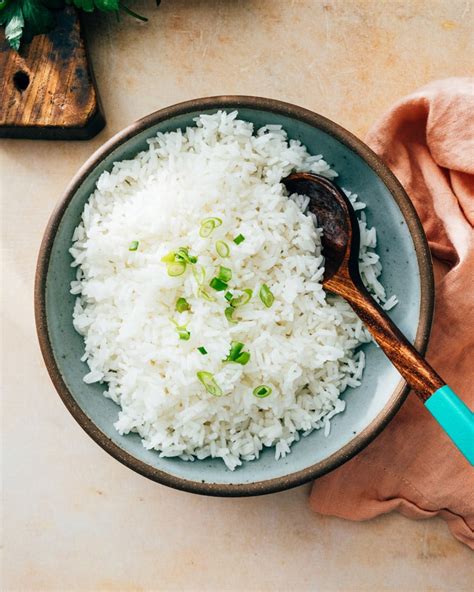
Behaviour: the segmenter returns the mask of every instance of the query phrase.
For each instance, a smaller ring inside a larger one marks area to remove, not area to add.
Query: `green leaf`
[[[55,19],[51,11],[37,0],[21,0],[22,10],[25,23],[24,29],[23,40],[25,42],[29,42],[36,35],[45,33],[52,29],[55,23]]]
[[[37,34],[47,33],[55,24],[54,10],[62,9],[65,5],[72,5],[85,12],[93,12],[97,10],[104,12],[114,12],[118,15],[120,9],[138,19],[145,21],[148,20],[122,4],[120,0],[0,0],[0,26],[5,26],[5,37],[11,47],[18,51],[21,42],[28,42]]]
[[[73,4],[77,8],[83,10],[87,12],[92,12],[96,9],[105,12],[119,11],[120,7],[120,0],[67,0],[68,4]]]
[[[119,0],[94,0],[95,6],[100,10],[106,12],[114,11],[118,11],[120,7],[120,3]]]
[[[25,23],[21,8],[18,3],[8,6],[5,12],[11,8],[8,12],[7,20],[5,22],[5,37],[11,47],[18,51],[23,33]]]
[[[12,3],[8,5],[4,7],[4,8],[0,13],[0,25],[4,25],[8,23],[9,21],[14,15],[16,13],[17,5],[16,3]]]
[[[2,10],[6,9],[10,2],[10,0],[0,0],[0,11],[4,11]]]

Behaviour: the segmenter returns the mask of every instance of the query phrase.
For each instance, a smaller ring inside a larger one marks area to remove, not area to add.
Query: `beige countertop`
[[[152,2],[133,2],[133,7],[151,18],[146,26],[127,18],[102,17],[88,27],[91,55],[108,122],[106,129],[90,142],[3,141],[0,146],[2,210],[2,263],[3,501],[3,590],[10,591],[263,591],[467,591],[474,577],[471,551],[452,539],[442,520],[413,522],[393,514],[365,523],[352,523],[312,514],[307,505],[308,486],[258,499],[214,499],[178,492],[153,483],[117,463],[85,435],[66,410],[53,389],[39,353],[34,327],[32,293],[36,255],[46,221],[70,177],[93,150],[119,129],[151,111],[185,99],[214,94],[252,94],[287,100],[320,112],[362,137],[372,123],[396,99],[435,78],[468,74],[474,52],[472,42],[474,3],[466,0],[337,0],[164,0],[157,11]]]

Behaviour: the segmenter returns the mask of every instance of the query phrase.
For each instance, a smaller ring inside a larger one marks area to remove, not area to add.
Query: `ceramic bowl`
[[[333,419],[329,438],[321,430],[315,431],[292,446],[292,453],[276,462],[273,448],[265,449],[258,460],[246,463],[231,473],[219,459],[188,462],[178,459],[160,458],[158,452],[145,450],[136,434],[120,436],[113,427],[119,409],[113,402],[102,396],[103,384],[86,385],[82,379],[89,369],[82,361],[83,341],[72,325],[74,298],[69,292],[69,285],[75,274],[68,251],[74,228],[78,225],[83,208],[101,173],[111,168],[114,161],[130,158],[147,147],[146,140],[160,131],[165,132],[193,125],[193,118],[202,113],[212,113],[219,109],[238,110],[240,118],[252,122],[257,128],[265,124],[281,124],[291,138],[301,140],[313,154],[322,153],[327,162],[340,173],[339,183],[359,195],[367,205],[368,222],[377,228],[379,240],[378,252],[383,264],[383,282],[389,294],[396,294],[400,301],[390,314],[395,322],[422,353],[426,350],[433,310],[433,274],[428,247],[420,222],[408,197],[392,173],[366,145],[338,125],[319,115],[299,107],[273,100],[253,97],[226,96],[193,100],[158,111],[136,122],[110,139],[84,164],[71,182],[47,226],[39,255],[35,292],[36,323],[42,352],[51,378],[66,407],[89,435],[112,456],[130,468],[160,483],[190,492],[227,496],[253,495],[273,492],[296,486],[330,471],[348,460],[366,446],[392,419],[407,395],[408,388],[381,350],[373,344],[364,345],[367,363],[361,386],[344,392],[347,409]]]

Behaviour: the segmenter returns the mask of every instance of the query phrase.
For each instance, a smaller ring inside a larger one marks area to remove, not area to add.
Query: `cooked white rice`
[[[195,127],[159,135],[148,141],[149,148],[131,160],[114,163],[112,172],[103,172],[83,212],[81,223],[74,232],[71,254],[78,273],[70,291],[78,296],[74,312],[74,327],[84,337],[85,355],[90,371],[84,378],[85,383],[102,382],[107,388],[104,394],[121,406],[115,426],[120,434],[138,432],[146,448],[159,450],[160,455],[188,460],[220,457],[232,471],[245,460],[255,460],[264,446],[274,446],[277,459],[289,453],[291,444],[317,427],[329,432],[331,418],[345,409],[340,393],[361,383],[365,354],[357,347],[370,339],[361,321],[342,299],[326,294],[321,285],[324,268],[319,233],[311,216],[304,214],[308,199],[301,196],[288,196],[280,180],[294,170],[308,170],[333,178],[337,176],[320,155],[311,156],[300,142],[289,139],[280,126],[269,125],[254,132],[252,124],[237,119],[237,111],[197,117]],[[186,245],[206,271],[206,287],[220,264],[232,269],[231,291],[247,288],[254,290],[251,301],[235,311],[236,324],[229,323],[223,313],[227,305],[223,292],[212,291],[216,301],[210,302],[198,295],[199,286],[189,264],[180,277],[170,277],[161,257]],[[376,247],[376,229],[367,227],[363,211],[360,215],[361,243],[360,266],[363,279],[380,301],[385,302],[385,290],[377,279],[382,271]],[[243,342],[251,357],[246,366],[225,361],[232,341]],[[197,371],[211,372],[224,394],[217,397],[207,392],[197,377]],[[199,237],[200,221],[211,215],[224,221],[207,239]],[[270,309],[265,307],[258,295],[260,286],[266,283],[276,299]],[[216,240],[224,240],[230,247],[230,258],[222,259],[215,251]],[[260,399],[253,396],[254,387],[264,384],[272,388],[270,396]],[[192,309],[179,314],[174,308],[178,297],[185,297]],[[191,332],[189,341],[181,340],[171,318]],[[365,207],[355,196],[348,194],[357,211]],[[237,246],[232,239],[241,233],[246,240]],[[128,250],[132,241],[138,241],[137,251]],[[209,352],[204,356],[197,348],[203,346]]]

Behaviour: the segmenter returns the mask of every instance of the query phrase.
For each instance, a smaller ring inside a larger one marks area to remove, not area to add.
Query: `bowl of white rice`
[[[407,194],[389,170],[366,145],[338,125],[308,110],[266,98],[232,96],[198,99],[166,108],[139,120],[106,142],[78,171],[48,223],[38,259],[35,293],[36,322],[41,348],[50,376],[63,402],[84,430],[119,462],[160,483],[195,493],[229,496],[264,494],[296,486],[338,467],[366,446],[390,421],[408,394],[407,386],[346,302],[323,289],[324,259],[321,244],[322,232],[305,195],[289,195],[281,181],[293,171],[310,171],[334,180],[347,193],[359,219],[361,238],[359,268],[365,285],[422,354],[426,350],[433,310],[433,279],[429,251],[421,225]]]

